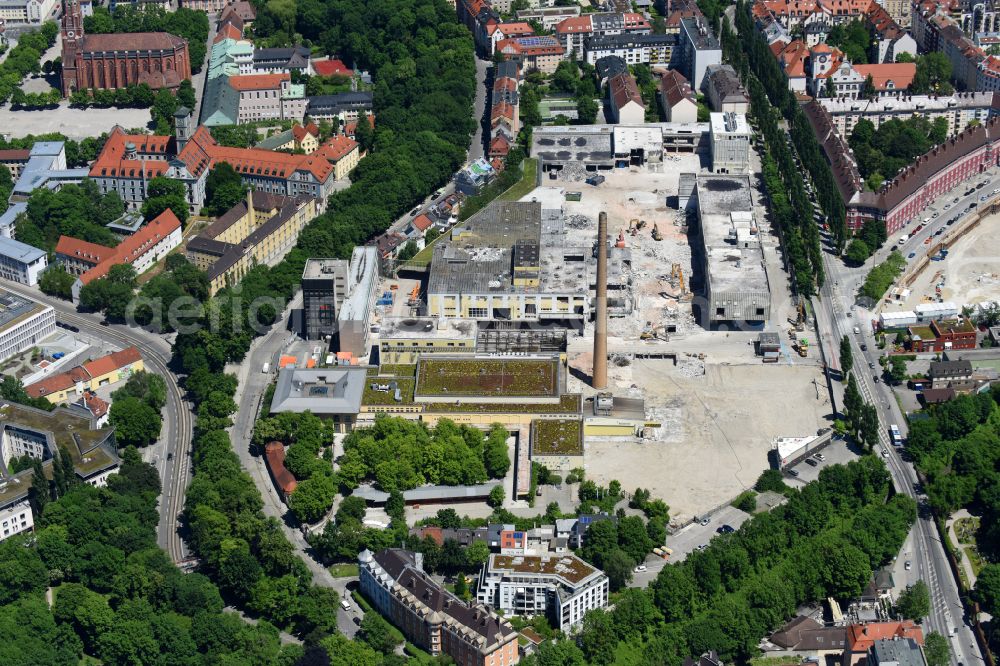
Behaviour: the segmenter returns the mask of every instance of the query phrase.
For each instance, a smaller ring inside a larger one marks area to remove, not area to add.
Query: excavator
[[[410,306],[415,306],[420,304],[420,298],[419,300],[420,290],[420,285],[418,282],[414,287],[409,296],[407,303]]]
[[[647,340],[660,339],[665,341],[669,341],[669,338],[666,333],[664,326],[655,326],[657,327],[647,326],[645,330],[640,335],[640,340]]]
[[[654,223],[651,234],[653,241],[663,241],[663,236],[658,227],[658,224]]]

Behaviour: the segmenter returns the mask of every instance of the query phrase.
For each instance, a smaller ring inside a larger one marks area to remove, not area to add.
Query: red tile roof
[[[415,228],[423,233],[433,225],[433,221],[425,214],[421,214],[414,218],[412,223]]]
[[[0,151],[0,161],[26,161],[30,156],[30,150],[26,149],[5,149]]]
[[[65,372],[50,376],[25,387],[25,391],[32,397],[37,398],[45,396],[72,388],[78,382],[86,382],[114,371],[131,365],[141,360],[141,356],[138,349],[133,346],[74,367]]]
[[[158,243],[176,230],[180,228],[180,221],[169,207],[155,218],[143,226],[135,233],[127,237],[114,249],[115,253],[102,261],[79,277],[80,283],[87,284],[96,279],[104,277],[112,266],[120,264],[132,264]]]
[[[328,59],[326,60],[312,61],[313,68],[317,75],[325,77],[336,76],[353,76],[353,72],[341,59]]]
[[[894,638],[912,638],[920,645],[925,644],[922,629],[912,621],[906,620],[901,622],[878,622],[850,625],[847,629],[847,651],[852,652],[867,652],[874,644],[875,640],[890,640]]]
[[[310,123],[304,126],[300,125],[294,125],[292,128],[292,133],[295,140],[301,142],[307,135],[311,135],[315,137],[319,137],[319,127],[314,123]]]
[[[644,108],[644,104],[636,82],[632,75],[626,72],[624,72],[611,77],[608,82],[611,98],[616,108],[620,110],[626,106],[629,102],[633,102]]]
[[[893,89],[902,90],[910,87],[916,73],[916,63],[893,63],[862,65],[854,65],[854,69],[864,78],[871,75],[876,89],[881,90],[887,89],[888,83],[892,81]]]
[[[575,34],[588,33],[592,32],[592,23],[589,15],[570,17],[563,20],[554,27],[557,34]]]
[[[357,123],[355,120],[354,122],[346,123],[344,126],[344,134],[349,137],[354,138]],[[375,116],[371,114],[367,114],[369,124],[373,129],[375,126]]]
[[[322,144],[318,150],[312,154],[325,159],[331,163],[335,163],[347,155],[359,145],[355,140],[342,135],[332,137]]]
[[[510,23],[502,23],[497,26],[497,30],[501,32],[505,37],[524,36],[529,36],[534,35],[534,30],[531,25],[525,22],[514,22]]]
[[[498,134],[490,143],[488,155],[491,157],[504,157],[510,152],[510,144],[506,137],[502,134]]]
[[[681,102],[686,99],[696,104],[696,97],[687,79],[677,70],[670,69],[666,72],[661,79],[660,88],[665,100],[671,109]]]
[[[116,249],[104,246],[67,236],[60,236],[55,249],[57,255],[62,255],[95,266],[116,254]]]
[[[275,483],[284,495],[289,495],[294,492],[297,486],[297,481],[291,473],[285,466],[284,462],[285,458],[285,450],[282,442],[270,442],[265,447],[266,462]]]
[[[290,76],[287,72],[277,74],[258,74],[229,76],[229,86],[237,91],[266,90],[280,89],[283,82],[290,81]]]
[[[88,409],[95,418],[100,419],[108,412],[110,405],[94,393],[87,391],[81,398],[79,402]]]
[[[230,22],[227,22],[219,31],[216,37],[214,38],[213,43],[218,43],[226,39],[240,40],[243,36],[243,32]]]

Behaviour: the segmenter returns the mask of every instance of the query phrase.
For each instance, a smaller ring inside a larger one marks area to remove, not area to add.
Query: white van
[[[853,331],[856,335],[860,335],[861,331],[859,327],[855,326],[853,329]]]
[[[904,235],[899,239],[898,244],[900,245],[904,245],[909,238],[909,235]]]
[[[351,605],[346,599],[342,599],[341,602],[341,606],[344,611],[350,611],[351,609]]]

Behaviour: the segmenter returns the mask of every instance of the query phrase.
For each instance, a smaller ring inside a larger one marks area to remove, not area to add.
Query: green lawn
[[[359,574],[359,569],[357,563],[343,563],[331,565],[328,569],[334,578],[357,577]]]
[[[536,187],[537,169],[537,159],[531,158],[525,158],[522,163],[523,172],[521,180],[498,197],[499,200],[510,201],[517,201],[532,191]]]

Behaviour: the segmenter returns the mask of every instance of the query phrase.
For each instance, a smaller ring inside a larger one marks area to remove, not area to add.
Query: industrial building
[[[639,125],[589,125],[536,127],[533,133],[531,154],[537,158],[542,171],[560,171],[567,167],[579,168],[594,171],[662,162],[664,154],[701,152],[708,149],[709,123],[668,122]]]
[[[584,320],[589,317],[590,266],[592,262],[591,244],[574,244],[573,236],[566,229],[561,215],[548,216],[543,220],[541,203],[495,201],[453,232],[452,239],[435,244],[427,291],[428,316],[436,317],[488,320]]]
[[[754,217],[749,176],[700,176],[697,181],[697,215],[700,234],[704,280],[704,300],[701,304],[704,325],[739,322],[759,323],[768,320],[770,312],[770,292],[757,225]]]
[[[710,120],[710,141],[712,161],[712,172],[719,174],[744,174],[750,171],[750,149],[752,137],[752,133],[745,115],[734,113],[720,113],[711,113]]]
[[[119,468],[119,461],[112,428],[95,429],[95,420],[74,408],[57,408],[51,412],[17,404],[4,404],[0,409],[0,540],[31,530],[34,524],[29,498],[33,475],[31,467],[16,474],[10,474],[10,463],[14,457],[28,456],[42,461],[43,470],[50,468],[57,451],[69,453],[78,481],[95,486],[105,486],[109,476]]]
[[[54,309],[50,306],[39,303],[0,288],[0,360],[4,360],[33,347],[56,330],[56,321]]]
[[[361,246],[354,248],[350,262],[336,259],[307,259],[302,278],[305,336],[308,340],[331,339],[331,349],[347,352],[358,358],[367,356],[370,319],[374,305],[379,261],[376,247]]]

